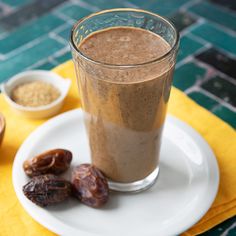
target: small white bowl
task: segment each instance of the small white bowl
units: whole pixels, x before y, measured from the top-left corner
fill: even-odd
[[[5,83],[1,85],[1,89],[4,96],[6,100],[9,104],[17,113],[29,118],[44,118],[52,116],[58,113],[63,104],[65,98],[69,90],[71,82],[70,79],[65,79],[61,77],[55,73],[50,71],[38,70],[31,70],[33,71],[28,71],[20,73],[16,75],[11,78]],[[34,81],[36,80],[44,81],[51,84],[55,87],[60,91],[60,95],[58,99],[47,105],[36,107],[28,107],[20,105],[14,102],[11,98],[11,93],[14,88],[19,85],[25,83]]]

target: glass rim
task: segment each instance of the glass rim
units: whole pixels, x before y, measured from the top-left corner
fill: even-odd
[[[148,65],[163,61],[164,59],[168,58],[169,55],[178,48],[179,40],[179,33],[174,24],[168,19],[158,14],[145,10],[141,9],[129,8],[112,8],[114,9],[109,9],[103,10],[93,13],[90,14],[82,18],[76,22],[73,26],[71,30],[69,43],[70,43],[72,49],[76,51],[81,57],[87,61],[97,65],[108,67],[119,68],[130,68]],[[160,57],[153,59],[153,60],[141,63],[133,64],[117,64],[105,63],[98,60],[94,60],[83,53],[82,53],[76,45],[73,38],[74,32],[75,30],[80,24],[88,19],[101,14],[112,12],[116,12],[118,11],[125,11],[142,12],[160,18],[167,23],[172,27],[175,33],[175,40],[173,45],[170,50]]]

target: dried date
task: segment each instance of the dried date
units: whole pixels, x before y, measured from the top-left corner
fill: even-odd
[[[46,174],[53,174],[58,175],[66,171],[69,167],[72,160],[72,154],[70,151],[63,149],[55,149],[43,153],[29,160],[26,160],[23,165],[23,168],[26,174],[30,177],[32,177],[41,175]]]
[[[37,176],[31,179],[27,184],[23,186],[23,191],[26,197],[33,202],[38,205],[44,207],[58,203],[63,201],[67,199],[71,194],[71,183],[57,176],[50,174],[46,175]]]
[[[78,166],[73,170],[72,177],[72,186],[74,195],[83,203],[89,206],[96,208],[101,206],[107,202],[109,198],[109,193],[108,184],[107,180],[100,170],[94,166],[89,164],[83,164]]]

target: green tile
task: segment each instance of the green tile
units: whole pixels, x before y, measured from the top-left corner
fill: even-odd
[[[236,91],[236,85],[235,85],[232,83],[219,76],[216,76],[208,80],[202,84],[201,83],[201,87],[218,97],[228,103],[232,105],[232,106],[236,106],[236,95],[235,97]]]
[[[91,14],[92,11],[91,11],[80,6],[75,4],[69,4],[60,8],[59,9],[58,11],[63,14],[75,20],[79,20],[81,18],[90,14]]]
[[[193,92],[189,94],[190,99],[191,98],[199,104],[216,115],[223,120],[228,123],[235,128],[236,126],[236,113],[227,108],[211,98],[205,95],[200,92]]]
[[[12,12],[4,17],[0,20],[0,24],[8,31],[12,31],[12,30],[25,24],[30,21],[48,13],[54,8],[67,0],[33,0],[33,2]]]
[[[127,7],[126,3],[129,1],[121,0],[123,1],[117,0],[96,0],[96,2],[93,0],[84,0],[82,1],[86,3],[86,4],[90,4],[91,6],[95,6],[99,8],[100,9],[105,9],[118,8]],[[129,2],[133,3],[132,0]]]
[[[54,58],[55,61],[59,64],[60,64],[68,60],[72,59],[72,56],[70,51],[68,52],[67,52],[64,54]]]
[[[68,25],[66,28],[61,31],[57,32],[57,36],[58,35],[64,39],[67,40],[69,40],[70,34],[72,27],[71,25]]]
[[[218,102],[207,96],[200,92],[196,91],[193,92],[187,95],[200,105],[207,109],[208,110],[210,110],[219,104]]]
[[[180,49],[178,53],[178,56],[177,61],[181,61],[182,60],[188,56],[194,53],[201,48],[205,46],[201,43],[200,43],[186,35],[187,36],[183,36],[180,40]]]
[[[50,32],[60,25],[64,24],[63,20],[51,14],[50,14],[29,23],[28,24],[21,27],[20,27],[2,39],[0,41],[0,53],[5,54],[33,40]]]
[[[235,225],[236,220],[234,216],[234,225],[233,223],[228,231],[228,236],[235,236],[236,234],[236,223]]]
[[[34,0],[2,0],[2,2],[11,6],[16,7],[20,7],[29,3],[33,1]]]
[[[26,50],[17,55],[10,58],[0,63],[0,83],[17,73],[32,65],[40,60],[45,59],[64,47],[66,46],[53,39],[47,37],[47,38],[44,39],[39,43],[33,47]]]
[[[172,13],[178,9],[184,4],[190,0],[155,0],[153,1],[146,1],[148,5],[148,10],[155,12],[162,15],[168,15]]]
[[[0,26],[0,35],[6,32],[6,30]],[[1,54],[1,49],[0,52]]]
[[[170,19],[174,24],[178,31],[180,31],[188,27],[194,23],[196,22],[195,18],[194,18],[189,14],[186,12],[179,11],[175,12],[169,16]]]
[[[201,67],[193,63],[188,63],[186,64],[185,64],[176,69],[174,76],[173,85],[178,88],[182,90],[185,90],[194,85],[197,81],[202,79],[206,73],[206,69]]]
[[[168,15],[172,13],[178,9],[184,4],[190,0],[150,0],[146,1],[138,0],[133,0],[129,2],[131,2],[141,8],[146,9],[159,14],[164,15]]]
[[[236,128],[236,113],[223,106],[220,106],[216,108],[217,109],[212,110],[212,112],[223,120],[228,123],[233,127]]]
[[[52,63],[50,62],[46,62],[44,63],[39,66],[34,67],[34,69],[46,70],[50,70],[56,66]]]
[[[204,39],[204,40],[208,41],[217,47],[222,48],[225,50],[230,52],[236,54],[236,36],[229,33],[220,28],[218,28],[212,24],[210,23],[204,23],[192,29],[191,33],[195,35]]]
[[[236,30],[236,14],[230,13],[232,12],[227,11],[216,5],[211,4],[207,2],[201,2],[189,8],[189,11],[201,16],[207,19],[223,25],[227,27],[231,28],[234,30]]]

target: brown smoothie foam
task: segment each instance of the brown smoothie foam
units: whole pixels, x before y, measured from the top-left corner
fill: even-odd
[[[156,63],[149,63],[145,65],[127,68],[118,68],[115,66],[108,66],[78,58],[75,65],[79,67],[79,90],[81,99],[82,107],[85,111],[86,125],[88,131],[93,164],[102,170],[111,180],[126,183],[140,180],[144,178],[154,171],[158,164],[159,159],[160,143],[161,136],[171,84],[174,65],[165,60]],[[118,65],[129,65],[146,63],[157,59],[161,57],[171,50],[170,46],[164,39],[149,31],[130,27],[115,27],[93,33],[83,40],[78,46],[79,50],[87,57],[97,62]]]

